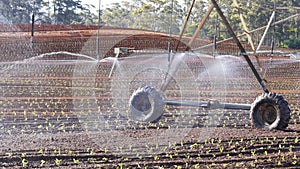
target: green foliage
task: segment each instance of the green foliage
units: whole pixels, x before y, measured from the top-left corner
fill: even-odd
[[[6,18],[4,22],[12,23],[13,24],[30,23],[31,19],[32,12],[34,11],[34,7],[33,1],[17,1],[4,0],[0,1],[0,17],[2,14],[2,17]],[[35,3],[35,8],[38,9],[48,5],[48,3],[43,1],[44,0],[36,0]],[[35,11],[38,18],[42,16],[45,15],[45,12],[42,12],[38,10]],[[0,22],[3,22],[3,18],[2,21]]]
[[[118,3],[113,3],[111,7],[105,9],[103,14],[101,17],[102,21],[107,24],[111,26],[130,27],[133,21],[131,17],[132,10],[131,12],[131,10],[132,6],[129,6],[130,4],[126,2],[123,1],[122,4]]]
[[[53,3],[54,8],[54,12],[53,16],[55,21],[55,23],[62,24],[82,24],[87,22],[87,20],[92,20],[93,16],[91,15],[91,11],[86,7],[82,5],[82,4],[81,0],[54,0]],[[93,6],[89,6],[87,7],[92,7]]]
[[[91,9],[96,8],[92,5],[82,5],[81,0],[54,0],[48,1],[42,0],[18,1],[2,0],[0,3],[0,13],[1,23],[24,24],[31,24],[31,19],[33,12],[35,15],[35,19],[36,23],[45,24],[49,24],[53,23],[58,24],[89,24],[96,23],[95,21],[96,15],[91,12]]]
[[[174,33],[179,33],[179,28],[181,23],[182,17],[182,12],[180,4],[177,0],[174,1],[173,12],[172,9],[172,3],[168,0],[145,0],[141,1],[135,0],[131,2],[123,1],[119,3],[114,3],[103,11],[102,19],[107,25],[123,27],[130,28],[144,29],[157,31],[164,32],[169,32],[169,29],[171,21],[170,17],[172,12],[172,24],[173,26],[171,31]]]
[[[283,44],[287,46],[289,48],[296,49],[300,49],[300,38],[297,38],[293,39],[285,40]]]
[[[113,3],[100,11],[102,24],[110,26],[116,26],[126,28],[132,28],[150,30],[161,32],[177,34],[179,33],[191,5],[191,1],[186,0],[184,1],[174,0],[172,5],[172,0],[133,0],[129,1],[121,1]],[[25,24],[31,23],[31,17],[34,10],[36,23],[43,24],[98,24],[98,14],[92,12],[96,6],[82,4],[82,0],[40,0],[20,1],[2,0],[0,3],[0,23]],[[267,25],[273,10],[273,2],[262,0],[264,1],[253,0],[255,1],[244,0],[238,1],[239,9],[235,7],[231,1],[220,1],[219,4],[234,30],[238,34],[244,33],[239,15],[242,14],[249,30],[253,30],[261,27]],[[275,38],[275,45],[293,48],[299,48],[299,20],[296,16],[295,18],[271,28],[264,42],[267,45],[271,44],[273,35]],[[217,39],[225,39],[230,37],[226,29],[216,11],[213,10],[207,22],[204,26],[199,35],[200,37],[207,38],[217,35]],[[192,36],[203,18],[210,5],[206,0],[197,0],[193,9],[186,29],[184,33],[187,36]],[[300,1],[292,0],[287,2],[283,1],[276,2],[277,6],[291,7],[289,9],[281,10],[276,10],[276,21],[284,19],[292,15],[296,12],[292,7],[300,6]],[[258,44],[264,31],[260,31],[252,34],[254,43]],[[240,39],[246,42],[246,37]],[[34,6],[33,2],[36,2]]]

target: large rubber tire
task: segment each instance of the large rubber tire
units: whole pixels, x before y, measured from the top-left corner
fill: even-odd
[[[137,121],[146,122],[156,122],[160,119],[163,114],[165,106],[165,97],[163,93],[150,86],[144,86],[139,88],[132,94],[132,95],[129,101],[129,104],[132,118]]]
[[[282,96],[275,93],[264,93],[256,98],[251,107],[250,113],[250,117],[252,125],[253,126],[260,129],[265,128],[267,128],[271,130],[274,129],[282,130],[287,129],[290,118],[290,113],[291,111],[289,107],[288,103]]]

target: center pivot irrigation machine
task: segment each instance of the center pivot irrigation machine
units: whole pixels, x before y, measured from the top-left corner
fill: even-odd
[[[263,128],[284,130],[288,125],[290,118],[290,109],[288,103],[281,95],[274,93],[270,92],[266,85],[264,80],[260,76],[258,72],[251,61],[244,48],[218,5],[215,0],[211,0],[213,8],[215,8],[229,32],[235,41],[240,51],[247,62],[252,71],[263,90],[263,94],[257,97],[255,101],[251,104],[222,103],[216,100],[206,101],[173,100],[168,100],[163,93],[166,89],[169,84],[171,78],[166,78],[162,85],[160,89],[155,88],[150,86],[143,86],[134,91],[131,96],[129,100],[129,105],[131,113],[134,117],[136,119],[143,122],[157,122],[163,114],[166,105],[181,106],[193,106],[205,108],[210,109],[216,109],[220,108],[227,109],[250,110],[250,116],[252,125],[257,128]],[[172,68],[178,69],[178,65],[170,63],[170,67],[175,66]]]

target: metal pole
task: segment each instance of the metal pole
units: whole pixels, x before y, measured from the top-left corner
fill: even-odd
[[[215,58],[216,57],[217,43],[216,44],[217,40],[217,36],[215,35],[214,34],[213,41],[213,45],[214,43],[213,48],[213,57]]]
[[[35,9],[36,3],[34,0],[32,15],[32,23],[31,28],[32,26],[31,31],[31,42],[33,45],[34,41],[34,31],[35,17]]]
[[[177,51],[181,40],[184,32],[185,30],[189,19],[193,8],[195,3],[195,0],[193,0],[188,12],[188,13],[185,20],[182,28],[181,29],[181,30],[178,42],[176,46],[175,51]]]
[[[257,51],[259,51],[263,42],[268,31],[271,25],[275,15],[275,11],[274,10],[271,16],[267,26],[262,37],[256,50]]]
[[[271,54],[273,54],[274,50],[275,42],[275,38],[274,38],[276,31],[276,24],[275,26],[274,24],[272,37],[272,41],[271,48],[272,46],[271,50]],[[274,21],[276,21],[276,1],[274,1],[274,14],[275,12],[274,17]]]
[[[98,26],[97,41],[97,59],[99,62],[101,53],[100,51],[100,47],[101,43],[100,38],[100,33],[101,19],[101,0],[99,0],[99,5],[98,10],[99,8],[98,19]]]
[[[214,100],[210,101],[200,101],[182,100],[167,100],[165,101],[164,101],[166,105],[179,106],[184,106],[199,107],[213,109],[217,109],[219,108],[224,109],[228,109],[245,110],[249,110],[251,109],[251,105],[249,104],[229,103],[221,103],[217,101]]]
[[[265,93],[269,93],[269,91],[266,86],[265,83],[262,79],[259,74],[255,68],[248,55],[247,55],[245,50],[232,28],[227,19],[224,15],[222,11],[219,6],[215,0],[211,0],[215,7],[218,13],[222,19],[229,32],[235,41],[240,50],[251,69],[259,83],[263,89]]]
[[[190,49],[192,45],[195,40],[198,36],[200,32],[207,20],[214,7],[214,6],[215,5],[211,4],[206,13],[203,19],[202,20],[199,24],[197,29],[194,34],[192,38],[189,42],[188,44],[188,48],[185,50],[189,50],[189,47]]]
[[[173,19],[173,11],[174,5],[173,7],[174,3],[174,0],[172,0],[171,3],[171,7],[170,20],[169,31],[169,35],[168,50],[168,65],[170,66],[172,60],[171,56],[172,50],[172,35]]]
[[[213,38],[213,44],[214,42],[213,51],[213,57],[215,58],[216,57],[217,43],[216,44],[217,40],[217,33],[218,29],[217,26],[218,22],[218,18],[216,15],[215,22],[215,34]]]
[[[55,5],[57,5],[56,2],[56,0],[54,0],[54,6],[53,4],[54,8],[54,23],[57,24],[58,24],[58,15],[57,17],[58,13],[57,14],[58,7]]]
[[[171,3],[171,8],[169,28],[169,34],[168,51],[168,69],[165,75],[163,82],[161,86],[161,91],[165,91],[167,87],[169,84],[170,80],[169,75],[170,77],[169,73],[171,69],[172,61],[173,63],[172,50],[172,34],[173,18],[173,12],[174,4],[174,0],[172,0]]]

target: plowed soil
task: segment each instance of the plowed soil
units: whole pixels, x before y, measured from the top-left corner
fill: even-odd
[[[265,57],[262,61],[264,68],[260,73],[264,76],[273,92],[281,94],[289,103],[291,110],[291,118],[288,128],[283,131],[263,129],[257,129],[250,124],[249,111],[243,110],[208,109],[183,106],[166,106],[163,116],[157,123],[147,123],[137,122],[131,119],[128,109],[128,100],[131,94],[139,85],[159,85],[164,76],[164,68],[158,66],[168,64],[166,55],[161,56],[144,54],[125,57],[117,61],[112,76],[108,78],[115,59],[91,60],[72,55],[68,58],[64,55],[58,55],[54,54],[49,57],[36,57],[28,60],[33,54],[21,57],[19,52],[16,60],[11,54],[9,62],[1,62],[0,93],[0,167],[5,168],[158,168],[299,168],[300,148],[299,136],[300,130],[300,62],[283,57],[273,58]],[[184,59],[184,64],[171,82],[165,93],[166,97],[171,100],[175,99],[203,101],[214,99],[224,102],[250,104],[261,94],[262,90],[244,59],[239,57],[226,57],[217,59],[201,54]],[[223,67],[222,77],[215,78],[215,74],[209,74],[208,69],[218,69],[211,66],[218,61]],[[60,51],[68,51],[60,46]]]

